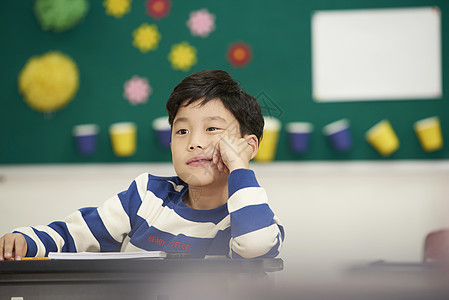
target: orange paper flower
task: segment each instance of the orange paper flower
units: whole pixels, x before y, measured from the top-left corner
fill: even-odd
[[[230,62],[232,66],[237,67],[244,67],[251,61],[252,57],[252,52],[250,47],[246,44],[242,42],[232,44],[228,49],[227,56],[228,61]]]
[[[171,2],[168,0],[147,0],[146,3],[146,13],[155,19],[160,19],[165,17],[169,14],[171,7]]]

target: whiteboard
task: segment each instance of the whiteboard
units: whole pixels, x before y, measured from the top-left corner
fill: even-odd
[[[318,11],[313,13],[311,22],[312,34],[312,60],[313,98],[318,102],[341,101],[430,99],[441,98],[442,94],[441,31],[441,13],[437,7],[418,8]]]

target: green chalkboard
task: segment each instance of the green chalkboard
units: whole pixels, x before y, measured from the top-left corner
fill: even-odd
[[[262,101],[273,104],[275,109],[270,111],[284,123],[275,160],[380,160],[403,159],[449,159],[449,148],[447,144],[440,150],[429,153],[422,150],[412,126],[415,121],[435,115],[440,117],[444,139],[449,142],[449,105],[445,89],[449,86],[447,52],[448,46],[449,23],[446,18],[449,14],[449,2],[445,0],[385,0],[371,1],[367,0],[241,1],[172,1],[171,11],[167,17],[155,20],[145,12],[145,0],[133,0],[130,12],[119,18],[107,15],[102,0],[91,0],[88,14],[80,24],[69,31],[58,33],[42,30],[33,12],[34,0],[4,1],[0,13],[1,31],[0,64],[1,68],[0,135],[0,164],[55,163],[150,162],[171,161],[170,151],[160,147],[151,126],[152,119],[165,115],[165,102],[176,84],[190,73],[204,69],[224,69],[242,84],[245,90]],[[318,10],[421,7],[438,6],[442,14],[443,97],[439,99],[327,103],[316,103],[312,96],[311,15]],[[51,115],[45,115],[30,108],[18,91],[17,77],[29,58],[54,50],[60,51],[74,59],[80,71],[80,87],[75,97],[67,106]],[[365,142],[364,135],[369,128],[382,119],[389,119],[400,139],[400,149],[385,159]],[[133,156],[122,158],[114,156],[107,129],[113,122],[134,121],[138,127],[138,149]],[[350,120],[354,148],[341,154],[333,150],[321,132],[324,125],[343,118]],[[296,154],[291,151],[284,124],[294,121],[306,121],[315,124],[309,151],[304,154]],[[72,134],[73,125],[93,123],[100,127],[97,151],[90,157],[81,156],[77,151]],[[146,104],[132,105],[123,98],[123,83],[135,75],[147,78],[154,90]],[[173,70],[167,57],[172,46],[185,40],[197,49],[198,62],[188,71]],[[132,32],[143,23],[156,24],[161,34],[161,40],[156,50],[144,54],[132,45]],[[207,37],[193,36],[186,25],[190,12],[205,8],[216,16],[216,29]],[[244,68],[232,67],[226,56],[229,45],[240,41],[244,42],[252,48],[252,61]]]

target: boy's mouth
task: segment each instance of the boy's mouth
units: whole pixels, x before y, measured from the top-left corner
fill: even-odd
[[[196,156],[198,157],[194,157],[188,160],[186,164],[190,166],[202,166],[208,164],[212,162],[212,158],[205,157],[203,156]]]

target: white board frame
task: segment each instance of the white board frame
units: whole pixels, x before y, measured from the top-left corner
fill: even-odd
[[[311,22],[312,32],[312,57],[313,97],[318,102],[379,100],[433,99],[442,97],[441,19],[441,13],[438,7],[411,8],[319,11],[313,13]]]

